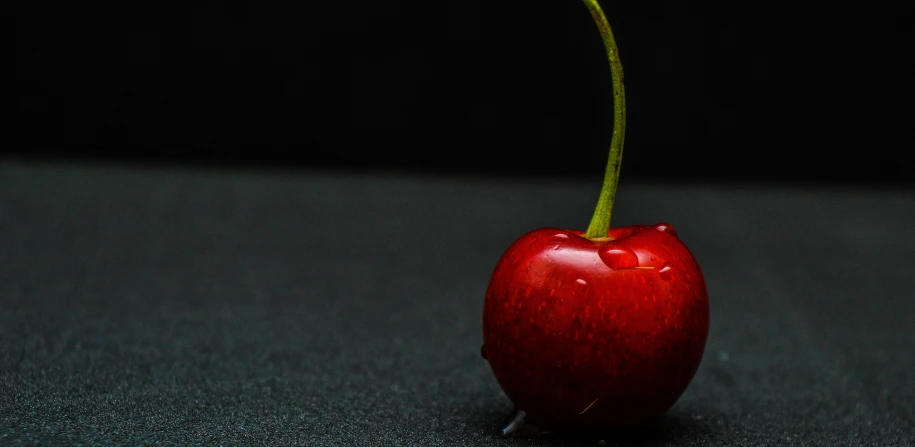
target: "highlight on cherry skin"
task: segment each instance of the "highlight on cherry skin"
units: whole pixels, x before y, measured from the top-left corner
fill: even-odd
[[[555,431],[582,432],[626,431],[642,428],[658,418],[679,399],[698,369],[705,348],[709,324],[709,305],[704,280],[698,264],[670,224],[662,223],[656,225],[613,228],[607,238],[586,239],[581,231],[546,228],[527,233],[510,246],[497,265],[486,294],[483,319],[484,343],[481,349],[503,391],[517,407],[516,415],[503,430],[503,435],[524,436]]]

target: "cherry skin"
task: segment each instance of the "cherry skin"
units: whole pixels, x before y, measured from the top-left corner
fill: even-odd
[[[705,282],[698,263],[668,223],[651,226],[633,226],[610,229],[609,238],[587,239],[581,231],[544,228],[527,233],[511,245],[497,264],[486,293],[483,315],[483,338],[486,358],[500,387],[531,424],[548,431],[592,432],[625,431],[644,427],[672,407],[689,385],[700,364],[709,331],[709,305]]]

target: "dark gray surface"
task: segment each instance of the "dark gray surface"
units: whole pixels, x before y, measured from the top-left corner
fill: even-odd
[[[523,232],[542,226],[582,228],[589,219],[599,181],[574,184],[318,174],[281,175],[20,165],[7,163],[0,172],[0,444],[145,443],[283,445],[598,445],[599,438],[551,437],[539,440],[504,440],[496,434],[512,409],[479,355],[482,300],[491,270],[504,249]],[[733,445],[912,446],[915,441],[915,199],[913,191],[818,191],[634,185],[623,182],[614,225],[670,221],[700,261],[708,281],[713,324],[704,361],[692,385],[671,412],[647,433],[610,440],[610,445]]]

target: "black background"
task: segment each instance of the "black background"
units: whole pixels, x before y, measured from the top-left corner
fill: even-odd
[[[133,3],[20,2],[16,14],[16,90],[19,96],[19,121],[3,145],[6,155],[251,165],[360,167],[509,175],[601,176],[611,129],[610,77],[600,38],[585,8],[577,1],[490,2],[468,1],[307,2],[274,0],[256,2]],[[680,2],[603,2],[616,35],[626,73],[629,119],[623,175],[631,179],[850,181],[912,184],[915,174],[912,134],[912,5],[871,2],[848,8],[799,10],[772,4],[697,5]]]

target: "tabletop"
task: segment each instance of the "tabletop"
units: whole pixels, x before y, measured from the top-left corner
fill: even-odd
[[[915,195],[912,190],[627,182],[623,174],[613,225],[671,223],[702,265],[711,302],[711,328],[703,362],[687,391],[664,417],[643,432],[622,436],[550,435],[518,439],[499,436],[513,409],[480,355],[482,304],[490,273],[504,250],[521,234],[539,227],[584,228],[600,188],[597,181],[509,179],[329,171],[284,172],[8,162],[0,164],[0,445],[150,444],[257,445],[559,446],[564,445],[703,446],[799,445],[915,446]]]

